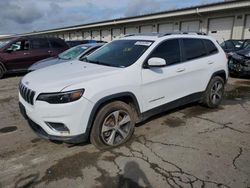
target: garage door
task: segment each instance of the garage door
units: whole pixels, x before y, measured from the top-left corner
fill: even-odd
[[[122,36],[123,35],[121,29],[112,29],[112,40],[116,39]]]
[[[79,31],[77,32],[76,33],[76,39],[78,40],[82,40],[82,33],[83,32]]]
[[[69,33],[64,33],[64,38],[65,40],[69,40]]]
[[[76,33],[74,32],[70,32],[70,40],[77,40]]]
[[[151,25],[147,25],[145,26],[141,26],[140,29],[140,33],[152,33],[153,31],[153,26]]]
[[[138,28],[134,27],[128,27],[126,28],[125,29],[125,34],[132,34],[139,33]]]
[[[246,18],[246,23],[244,33],[244,39],[250,39],[250,16],[249,14]]]
[[[234,21],[234,17],[229,17],[225,18],[211,19],[209,21],[209,29],[208,34],[216,39],[220,43],[224,41],[225,40],[231,39],[232,34],[232,30]]]
[[[110,30],[102,30],[101,33],[101,40],[103,41],[110,42],[111,40],[111,34]]]
[[[100,31],[92,31],[92,40],[100,40]]]
[[[89,31],[85,31],[83,34],[84,40],[91,40],[91,36]]]
[[[59,34],[58,37],[62,39],[64,39],[64,35],[63,34]]]
[[[160,24],[158,25],[159,33],[166,33],[173,32],[174,31],[174,27],[173,23],[163,23],[165,24]]]
[[[188,21],[186,22],[181,22],[181,31],[190,32],[196,32],[200,31],[200,21]]]

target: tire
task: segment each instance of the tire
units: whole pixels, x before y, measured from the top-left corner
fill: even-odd
[[[224,79],[219,76],[216,76],[212,78],[209,83],[203,97],[202,104],[210,108],[215,108],[219,106],[223,98],[225,83]]]
[[[3,78],[4,74],[4,70],[2,66],[0,64],[0,79]]]
[[[134,131],[135,124],[135,120],[134,116],[133,111],[129,105],[123,102],[119,101],[115,101],[105,105],[98,112],[95,118],[92,129],[90,135],[90,140],[93,145],[100,149],[106,149],[116,147],[121,145],[128,141],[132,136]]]

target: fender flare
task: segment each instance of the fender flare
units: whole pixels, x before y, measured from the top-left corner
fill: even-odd
[[[103,105],[109,102],[116,100],[116,99],[122,101],[121,99],[127,97],[131,98],[134,105],[136,111],[139,116],[141,116],[141,113],[139,104],[137,99],[135,95],[131,92],[123,92],[121,93],[113,94],[102,98],[96,102],[94,106],[91,111],[88,122],[87,127],[85,133],[88,137],[89,140],[90,133],[93,125],[93,123],[94,121],[97,113],[101,107]]]

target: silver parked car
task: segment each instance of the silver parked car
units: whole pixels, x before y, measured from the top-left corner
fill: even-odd
[[[39,69],[49,66],[57,64],[62,63],[75,59],[79,59],[84,57],[90,54],[105,44],[106,43],[87,43],[89,44],[84,44],[73,47],[59,54],[58,56],[54,57],[47,58],[43,60],[39,61],[35,63],[31,66],[28,69],[29,72]]]

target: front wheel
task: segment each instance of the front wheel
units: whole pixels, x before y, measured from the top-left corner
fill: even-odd
[[[225,83],[223,79],[224,78],[218,77],[220,76],[216,76],[211,79],[205,92],[204,95],[202,103],[208,107],[211,108],[215,108],[219,106],[222,100],[224,92]]]
[[[4,70],[0,65],[0,80],[4,75]]]
[[[133,134],[134,130],[135,122],[133,112],[130,106],[127,104],[123,102],[119,101],[115,101],[108,104],[102,107],[97,114],[95,118],[93,126],[91,131],[90,138],[91,143],[95,145],[97,148],[102,149],[114,147],[121,145],[130,139]]]

